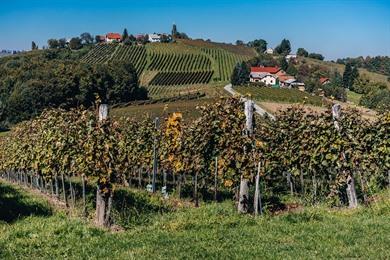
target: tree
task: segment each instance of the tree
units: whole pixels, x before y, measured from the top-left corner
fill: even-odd
[[[33,50],[39,49],[38,48],[38,47],[34,41],[32,41],[31,48]]]
[[[71,39],[69,43],[69,48],[73,50],[77,50],[83,47],[82,46],[81,39],[79,37],[75,37]]]
[[[172,37],[172,38],[176,38],[176,37],[178,33],[176,24],[173,24],[171,33]]]
[[[66,46],[66,39],[64,38],[62,38],[58,40],[59,48],[65,48]]]
[[[127,37],[121,42],[125,45],[129,45],[128,46],[132,45],[133,42],[131,41],[129,37]]]
[[[275,48],[275,52],[278,54],[285,55],[289,54],[291,51],[291,45],[289,40],[285,39],[283,39],[279,45]]]
[[[298,56],[308,57],[308,52],[303,48],[298,48],[297,53]]]
[[[130,41],[135,42],[136,40],[135,36],[131,34],[130,34],[128,38],[129,38]]]
[[[90,33],[86,32],[85,32],[80,35],[81,43],[84,44],[89,44],[93,43],[93,38]]]
[[[248,65],[244,62],[240,63],[237,63],[234,69],[231,77],[231,81],[232,85],[240,85],[244,84],[249,80],[249,76],[250,72]]]
[[[103,41],[100,35],[96,35],[95,37],[95,41],[96,43],[100,43],[103,42]]]
[[[324,59],[323,55],[316,53],[311,53],[307,56],[310,58],[316,59],[319,60],[324,60]]]
[[[55,49],[59,47],[59,43],[57,39],[50,39],[46,42],[48,43],[48,47],[51,49]]]
[[[237,40],[235,44],[238,46],[241,46],[246,44],[241,40]]]
[[[287,62],[285,57],[283,56],[282,56],[279,61],[279,64],[282,70],[286,71],[288,67],[288,62]]]
[[[261,39],[255,39],[255,40],[248,43],[248,46],[251,47],[255,48],[255,50],[259,53],[257,54],[262,54],[266,51],[267,47],[267,42],[265,40]]]
[[[347,63],[345,67],[345,69],[344,71],[342,81],[343,79],[343,84],[342,84],[344,88],[348,88],[349,89],[351,85],[352,73],[352,67],[351,63]]]
[[[288,63],[288,68],[285,70],[287,74],[292,75],[294,76],[298,74],[298,71],[296,67],[291,63],[289,65]]]
[[[354,91],[354,85],[359,76],[359,72],[357,66],[355,65],[352,70],[351,75],[350,81],[352,81],[348,84],[350,84],[350,90]]]
[[[125,28],[122,35],[122,40],[124,41],[129,37],[127,29]]]

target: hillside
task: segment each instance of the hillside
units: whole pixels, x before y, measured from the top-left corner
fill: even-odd
[[[309,64],[322,66],[331,71],[335,70],[342,74],[344,72],[345,66],[345,65],[327,61],[322,61],[314,59],[301,57],[299,59],[300,62],[304,61],[308,64]],[[368,71],[368,70],[363,68],[359,68],[359,73],[362,75],[366,75],[370,81],[376,82],[380,82],[386,84],[390,89],[390,83],[387,79],[386,75]]]
[[[225,83],[229,81],[234,66],[239,62],[251,59],[256,54],[253,49],[243,46],[238,46],[220,43],[215,43],[197,40],[181,40],[175,43],[154,43],[143,46],[128,46],[120,44],[103,44],[97,45],[86,55],[82,59],[82,61],[93,64],[100,63],[111,63],[116,61],[123,60],[132,62],[136,69],[143,86],[154,87],[152,93],[158,92],[162,96],[166,86],[183,86],[214,83]],[[162,87],[162,91],[158,89]]]

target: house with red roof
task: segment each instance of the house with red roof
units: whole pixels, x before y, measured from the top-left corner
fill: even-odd
[[[115,41],[116,42],[121,42],[121,35],[118,33],[107,33],[106,36],[106,42],[111,43]]]
[[[330,82],[329,78],[324,77],[320,77],[320,79],[319,80],[321,85],[324,85],[330,83]]]
[[[272,86],[279,85],[279,80],[277,75],[275,74],[281,70],[279,67],[251,67],[250,78],[250,82],[256,83],[258,82],[262,82],[266,84]]]
[[[278,73],[281,69],[278,67],[277,66],[273,67],[267,67],[261,66],[259,67],[251,67],[251,72],[258,72],[274,74]]]

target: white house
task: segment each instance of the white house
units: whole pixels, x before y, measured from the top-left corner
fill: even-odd
[[[250,82],[262,82],[266,84],[266,85],[270,85],[272,86],[278,84],[278,77],[269,73],[265,72],[251,72],[250,75]]]
[[[287,61],[293,60],[297,59],[297,55],[295,54],[287,54],[289,55],[285,55],[287,56],[285,57]]]
[[[267,48],[267,50],[263,53],[269,54],[273,54],[274,52],[275,51],[271,48]]]
[[[148,38],[149,42],[153,43],[157,42],[161,42],[161,36],[157,34],[148,34]]]

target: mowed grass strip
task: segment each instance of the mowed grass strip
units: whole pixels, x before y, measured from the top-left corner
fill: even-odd
[[[306,92],[300,91],[296,89],[273,88],[271,87],[249,86],[238,86],[233,88],[243,95],[251,95],[252,98],[258,101],[269,101],[287,103],[302,103],[309,104],[317,106],[322,106],[322,98],[318,96],[313,96]]]
[[[165,118],[169,114],[175,112],[182,112],[184,120],[192,120],[200,117],[200,111],[196,108],[199,106],[214,102],[215,102],[219,99],[211,98],[207,98],[205,99],[187,100],[171,102],[164,103],[160,103],[144,105],[131,106],[120,108],[116,108],[112,109],[111,114],[112,116],[117,118],[122,117],[130,117],[140,119],[147,117],[151,117],[152,118],[156,117]]]
[[[32,215],[12,223],[0,222],[0,259],[7,259],[88,259],[92,258],[97,259],[197,259],[201,258],[224,259],[282,259],[345,258],[386,259],[390,257],[390,217],[389,194],[387,193],[382,201],[369,207],[355,210],[330,210],[323,207],[308,208],[298,212],[275,216],[255,217],[248,215],[238,215],[232,202],[202,205],[198,208],[186,208],[175,212],[157,216],[152,224],[140,225],[130,230],[118,232],[110,232],[98,229],[78,219],[72,219],[61,213],[46,216]],[[12,189],[8,193],[26,193],[20,190]],[[7,185],[0,183],[1,188]]]

